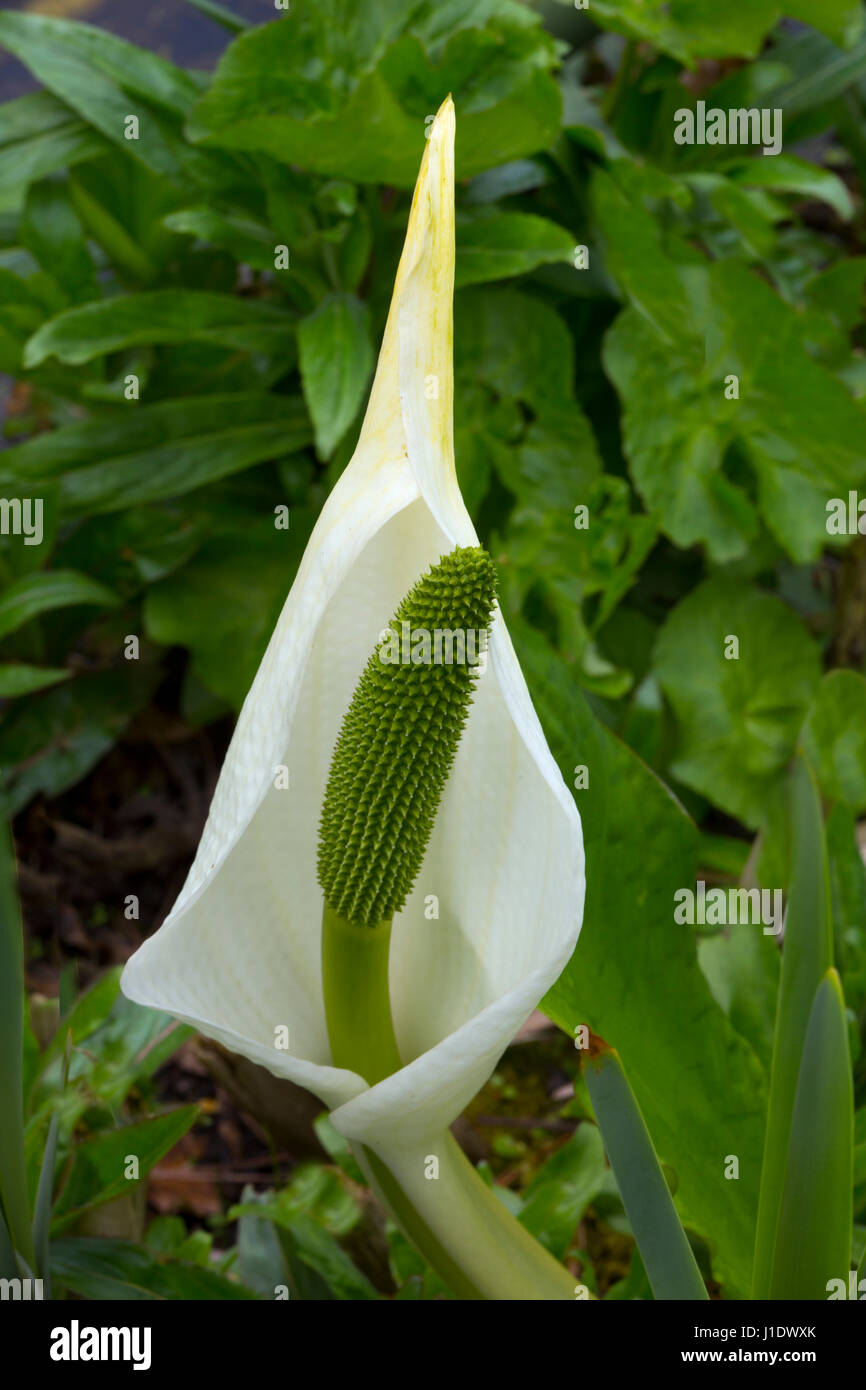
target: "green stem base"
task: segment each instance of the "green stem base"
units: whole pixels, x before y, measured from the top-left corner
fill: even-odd
[[[436,1135],[415,1152],[389,1153],[387,1163],[368,1147],[356,1154],[384,1205],[418,1251],[458,1298],[466,1300],[527,1301],[574,1301],[577,1280],[513,1216],[480,1176],[449,1131]],[[434,1158],[438,1163],[437,1177],[432,1175]]]

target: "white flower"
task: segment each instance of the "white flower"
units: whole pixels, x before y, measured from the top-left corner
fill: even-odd
[[[362,668],[399,603],[425,568],[455,546],[478,544],[457,484],[453,450],[452,306],[454,261],[454,111],[448,98],[432,127],[421,167],[372,392],[356,452],[322,510],[279,621],[240,715],[194,864],[176,904],[161,928],[136,952],[123,971],[122,988],[131,1000],[170,1012],[231,1049],[313,1091],[333,1112],[332,1121],[344,1135],[396,1161],[448,1126],[482,1086],[514,1034],[564,967],[576,943],[582,915],[584,871],[580,818],[544,740],[502,617],[493,622],[488,659],[413,893],[393,924],[390,965],[392,1011],[403,1067],[372,1088],[356,1073],[332,1067],[322,997],[320,947],[322,896],[315,869],[318,825],[333,746]],[[280,766],[288,768],[289,788],[277,786]]]

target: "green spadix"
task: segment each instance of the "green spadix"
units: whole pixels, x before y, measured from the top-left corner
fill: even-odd
[[[479,547],[464,547],[443,556],[407,593],[361,676],[336,743],[321,816],[318,874],[328,907],[355,925],[370,926],[394,916],[405,904],[420,867],[468,713],[495,598],[495,570],[489,555]]]
[[[467,718],[495,600],[496,583],[494,563],[481,547],[462,547],[445,555],[421,577],[402,601],[361,675],[335,746],[321,817],[317,875],[325,897],[322,938],[323,985],[327,1025],[334,1064],[356,1071],[373,1085],[402,1064],[393,1031],[388,984],[388,962],[392,918],[405,904],[423,860],[441,798]]]

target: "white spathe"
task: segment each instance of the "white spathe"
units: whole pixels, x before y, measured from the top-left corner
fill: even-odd
[[[478,544],[455,477],[453,433],[454,112],[450,97],[438,112],[424,154],[371,396],[356,452],[324,506],[236,727],[192,869],[165,924],[130,959],[121,978],[124,994],[142,1004],[168,1011],[232,1049],[315,1092],[331,1110],[341,1133],[380,1151],[410,1147],[450,1124],[485,1082],[505,1047],[567,962],[578,938],[585,891],[580,818],[546,744],[501,615],[495,618],[489,654],[415,889],[393,926],[390,966],[391,1007],[404,1068],[372,1088],[357,1074],[331,1066],[321,984],[320,943],[322,896],[315,874],[318,824],[334,742],[364,664],[404,595],[427,567],[456,545]],[[274,786],[279,766],[289,768],[289,789]],[[438,918],[425,916],[425,899],[438,899]],[[280,1028],[289,1030],[289,1049],[277,1047]]]

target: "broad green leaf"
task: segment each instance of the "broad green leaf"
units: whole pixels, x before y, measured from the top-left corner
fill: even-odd
[[[819,30],[838,44],[847,46],[855,42],[863,32],[864,20],[863,6],[858,0],[785,0],[782,7],[785,14]]]
[[[823,678],[809,709],[803,731],[803,746],[826,796],[860,813],[866,811],[866,680],[856,672],[842,669],[828,672]]]
[[[553,44],[526,7],[505,0],[493,9],[486,0],[470,0],[460,5],[405,4],[405,0],[330,0],[324,5],[302,7],[282,20],[245,32],[226,49],[209,90],[193,112],[187,129],[194,140],[221,147],[263,151],[282,161],[331,176],[411,187],[415,180],[426,120],[451,90],[457,107],[461,133],[456,153],[458,178],[468,177],[483,169],[546,148],[556,136],[561,102],[550,71],[556,58]]]
[[[42,268],[60,287],[67,302],[80,303],[97,297],[97,283],[94,265],[86,245],[81,225],[70,200],[67,186],[58,180],[46,179],[33,184],[29,189],[19,229],[20,243],[30,250]]]
[[[78,1237],[53,1241],[50,1250],[51,1268],[55,1284],[90,1300],[204,1300],[209,1301],[255,1299],[257,1295],[240,1284],[212,1270],[176,1260],[158,1261],[137,1246],[122,1240]]]
[[[546,303],[512,288],[500,290],[469,288],[455,296],[455,372],[462,378],[460,386],[482,383],[500,397],[514,397],[536,409],[543,401],[569,399],[573,394],[575,355],[574,342],[562,317]],[[459,410],[461,393],[458,388],[456,405]]]
[[[490,215],[458,218],[456,235],[457,241],[455,275],[455,286],[462,286],[513,277],[531,271],[541,264],[572,261],[575,239],[568,231],[548,220],[531,214],[512,212],[500,212]]]
[[[76,1223],[82,1214],[132,1190],[137,1181],[144,1179],[153,1167],[183,1136],[195,1122],[199,1114],[198,1105],[187,1105],[148,1119],[96,1134],[73,1146],[71,1168],[56,1201],[52,1230],[56,1236]],[[137,1158],[139,1178],[126,1177],[129,1156]]]
[[[740,1035],[748,1042],[768,1073],[771,1062],[780,965],[777,938],[752,925],[740,924],[728,931],[700,937],[697,944],[698,958],[714,997]]]
[[[583,1071],[608,1156],[656,1300],[687,1300],[708,1298],[695,1258],[681,1225],[644,1120],[616,1051],[598,1038],[583,1062]]]
[[[776,597],[722,576],[702,583],[675,607],[658,635],[653,669],[677,718],[679,738],[671,769],[678,779],[754,829],[762,823],[770,800],[779,793],[804,715],[820,679],[819,651],[795,613]]]
[[[0,477],[14,477],[21,486],[36,484],[59,475],[60,498],[66,514],[87,515],[179,495],[252,465],[304,447],[312,438],[307,416],[297,398],[251,393],[236,393],[165,401],[155,405],[131,404],[115,414],[63,426],[5,451],[0,460]]]
[[[589,876],[584,922],[576,953],[543,1002],[543,1009],[573,1038],[580,1023],[615,1042],[660,1159],[674,1169],[678,1178],[677,1203],[686,1223],[710,1241],[716,1273],[732,1297],[748,1289],[764,1111],[764,1081],[758,1061],[714,1002],[697,962],[693,932],[674,921],[674,892],[695,883],[696,831],[671,795],[635,755],[594,719],[575,687],[573,675],[538,633],[521,623],[511,625],[513,638],[546,734],[563,775],[572,786],[577,764],[589,768],[589,786],[575,795],[583,820]],[[724,1177],[724,1157],[732,1152],[740,1155],[740,1178],[735,1184]]]
[[[864,318],[863,288],[866,277],[866,257],[856,256],[841,261],[811,277],[804,286],[804,296],[808,305],[831,317],[844,331],[846,336]]]
[[[866,40],[862,39],[850,48],[842,49],[828,39],[807,30],[785,35],[783,42],[776,43],[776,54],[788,65],[791,72],[790,80],[766,93],[766,100],[774,106],[781,106],[789,123],[792,117],[815,107],[826,105],[860,80],[866,73]],[[816,28],[821,27],[814,18],[811,22]],[[814,6],[817,11],[822,0]]]
[[[119,601],[118,597],[104,586],[85,575],[73,571],[45,570],[22,576],[0,593],[0,637],[6,636],[41,614],[61,608],[73,606],[116,607]]]
[[[681,266],[668,255],[661,239],[659,222],[645,206],[635,182],[635,168],[627,159],[613,161],[609,169],[599,169],[593,174],[591,192],[593,213],[603,240],[606,267],[640,313],[647,318],[658,336],[667,340],[688,342],[691,318]]]
[[[619,316],[605,339],[603,361],[623,401],[624,447],[633,479],[647,506],[658,513],[663,528],[679,547],[705,542],[712,559],[723,562],[745,554],[757,533],[759,514],[786,553],[800,562],[814,559],[827,544],[826,499],[845,494],[866,475],[862,446],[864,414],[838,379],[806,353],[802,319],[756,276],[730,263],[718,263],[708,270],[680,266],[678,278],[657,281],[656,266],[648,268],[635,256],[626,286],[636,305]],[[645,273],[655,302],[668,285],[671,295],[680,294],[680,316],[689,318],[689,327],[678,331],[671,311],[666,337],[642,315]],[[744,486],[742,463],[737,466],[737,450],[746,456],[757,485]]]
[[[841,1279],[847,1284],[851,1250],[852,1196],[853,1098],[844,1000],[837,972],[830,969],[820,982],[810,1011],[797,1082],[776,1238],[767,1297],[780,1300],[826,1299],[830,1279]]]
[[[727,167],[725,172],[738,184],[780,192],[790,192],[804,198],[819,199],[829,204],[843,220],[849,220],[853,214],[853,202],[845,184],[839,176],[794,155],[780,154],[769,158],[749,159]]]
[[[258,1194],[245,1189],[241,1204],[231,1210],[231,1217],[240,1216],[242,1223],[251,1219],[274,1224],[278,1231],[283,1259],[293,1297],[307,1299],[319,1297],[368,1300],[377,1296],[368,1280],[357,1270],[336,1239],[352,1230],[360,1218],[360,1208],[337,1171],[318,1164],[306,1164],[298,1169],[287,1188],[276,1194]]]
[[[32,693],[71,678],[73,672],[67,668],[40,667],[17,663],[0,663],[0,698],[13,698]]]
[[[589,1122],[580,1123],[574,1136],[545,1161],[523,1193],[525,1203],[519,1214],[519,1221],[560,1261],[566,1257],[577,1228],[587,1207],[603,1188],[605,1181],[604,1145],[599,1130]]]
[[[98,28],[68,20],[7,11],[0,14],[0,43],[30,69],[38,80],[104,136],[155,171],[179,183],[208,164],[201,153],[187,148],[182,135],[182,119],[200,93],[199,83],[190,75],[162,58]],[[131,113],[139,119],[139,139],[128,139],[126,121]]]
[[[693,65],[696,58],[744,56],[753,58],[760,50],[764,37],[777,21],[779,11],[775,0],[751,0],[747,6],[719,7],[715,0],[640,0],[593,0],[592,11],[595,22],[633,39],[645,40],[655,47]]]
[[[170,230],[199,238],[203,241],[224,247],[231,252],[236,260],[257,268],[273,271],[275,263],[275,249],[276,239],[270,228],[250,219],[220,213],[207,206],[197,206],[172,213],[164,218],[164,224]]]
[[[201,340],[251,352],[285,355],[287,368],[292,362],[292,321],[286,312],[270,302],[193,290],[169,289],[121,296],[68,310],[43,325],[28,342],[25,354],[26,366],[35,367],[52,355],[66,363],[81,364],[105,353],[140,344],[184,343]]]
[[[328,458],[354,419],[365,393],[374,360],[367,307],[354,295],[335,293],[327,297],[311,315],[298,323],[298,346],[301,377],[306,401],[315,431],[317,453],[324,459]]]
[[[82,676],[17,705],[7,713],[0,729],[0,813],[12,816],[40,791],[51,797],[73,785],[112,747],[135,713],[147,703],[158,675],[145,661],[121,663],[121,669],[90,676]]]
[[[276,530],[271,517],[217,536],[205,543],[189,564],[149,590],[144,607],[145,630],[151,638],[167,645],[181,644],[190,648],[197,673],[208,687],[236,708],[240,709],[288,592],[308,533],[309,516],[293,511],[289,531]],[[226,652],[232,652],[231,662],[226,661]]]
[[[279,1286],[290,1284],[290,1274],[276,1228],[272,1223],[247,1210],[238,1220],[237,1246],[238,1250],[237,1272],[244,1285],[252,1289],[264,1298],[274,1299]],[[242,1202],[248,1204],[257,1200],[254,1189],[245,1189],[242,1195]]]
[[[17,190],[24,190],[31,182],[102,153],[108,146],[104,138],[76,116],[70,108],[51,94],[43,91],[29,94],[0,106],[0,200]]]
[[[752,1298],[769,1298],[779,1217],[794,1134],[792,1118],[812,1006],[820,983],[833,963],[833,945],[829,878],[820,799],[809,764],[798,757],[791,780],[791,868],[772,1063],[755,1248]],[[803,1119],[801,1115],[796,1132],[800,1135]],[[847,1066],[847,1037],[844,1041]],[[798,1219],[806,1219],[802,1210]],[[850,1154],[848,1192],[850,1188]]]
[[[35,1257],[27,1185],[23,1138],[22,1058],[24,978],[22,928],[17,891],[15,851],[10,830],[5,823],[0,826],[0,1202],[7,1232],[15,1249],[35,1268]]]
[[[269,1206],[261,1208],[250,1203],[232,1209],[233,1216],[274,1222],[282,1238],[281,1245],[289,1274],[288,1284],[296,1281],[300,1285],[295,1296],[302,1300],[326,1297],[342,1300],[373,1301],[378,1297],[373,1286],[354,1264],[332,1235],[308,1216],[298,1215],[289,1219]],[[301,1270],[296,1269],[298,1262],[316,1275],[322,1282],[325,1292],[316,1292],[304,1284]]]

